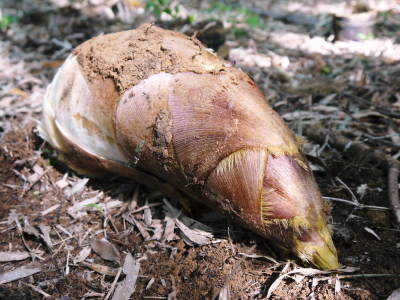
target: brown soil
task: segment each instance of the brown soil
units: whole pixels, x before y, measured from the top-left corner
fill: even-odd
[[[117,246],[121,253],[128,251],[135,254],[146,253],[146,258],[142,263],[134,299],[143,299],[147,296],[157,296],[162,297],[171,292],[174,281],[178,299],[209,299],[218,294],[221,288],[228,282],[234,299],[247,299],[259,290],[264,297],[270,285],[278,276],[285,262],[274,264],[263,258],[257,259],[245,258],[238,253],[256,253],[260,255],[275,255],[269,245],[258,237],[234,225],[230,226],[231,241],[225,239],[221,242],[199,247],[188,247],[182,240],[171,242],[167,245],[159,245],[155,242],[146,242],[134,231],[128,234],[121,234],[124,230],[121,218],[114,218],[114,224],[120,233],[110,230],[109,240]],[[2,219],[6,220],[12,208],[27,217],[32,225],[45,224],[51,226],[59,224],[69,229],[74,222],[68,217],[66,211],[71,201],[56,189],[43,191],[43,187],[62,178],[64,170],[54,168],[48,172],[44,181],[33,187],[20,199],[21,190],[10,188],[11,184],[21,188],[25,182],[12,170],[16,170],[22,174],[27,173],[32,162],[22,160],[32,157],[40,144],[31,127],[15,129],[3,138],[1,154],[1,181],[8,186],[0,186],[1,209]],[[378,211],[351,210],[348,206],[337,204],[333,206],[334,232],[334,239],[342,263],[360,268],[359,274],[396,274],[400,261],[398,246],[400,239],[397,231],[389,230],[393,221],[389,213]],[[105,292],[100,277],[81,266],[71,266],[69,275],[65,275],[66,258],[64,248],[57,254],[43,247],[42,242],[34,237],[24,234],[27,244],[33,249],[39,248],[43,250],[44,261],[39,261],[45,271],[33,276],[33,282],[55,298],[66,297],[76,299],[89,292]],[[291,299],[308,296],[313,292],[317,299],[381,299],[400,284],[399,278],[353,278],[341,279],[342,290],[338,296],[334,293],[334,280],[320,282],[314,289],[310,280],[304,280],[299,284],[287,278],[274,293],[274,299]],[[332,171],[348,182],[352,182],[355,186],[361,183],[367,183],[371,188],[384,186],[384,171],[361,161],[347,161],[336,152],[336,157],[332,157]],[[0,289],[0,298],[9,299],[33,299],[40,297],[20,281],[4,285]],[[0,251],[8,251],[10,242],[14,250],[25,250],[20,240],[20,236],[14,228],[7,228],[3,233]],[[123,181],[108,182],[92,180],[90,190],[103,191],[111,195],[122,187],[132,190],[129,182]],[[80,222],[87,228],[101,229],[102,217],[100,213],[91,213]],[[364,201],[370,205],[389,206],[385,197],[378,193],[373,193]],[[60,208],[43,218],[39,213],[55,203],[62,203]],[[323,194],[332,193],[327,179],[320,177]],[[74,238],[69,244],[72,249],[71,254],[76,255],[81,248]],[[380,241],[364,230],[365,227],[372,227],[381,239]],[[2,271],[25,263],[3,263]],[[43,157],[37,157],[37,162],[44,168],[50,165]],[[199,214],[194,214],[195,219],[203,219],[206,208],[201,208]],[[149,289],[145,288],[153,277],[154,282]],[[108,264],[95,256],[95,261],[102,264]],[[224,229],[219,237],[225,238],[227,233]],[[129,198],[132,192],[124,192],[123,196]],[[223,229],[226,224],[219,222],[218,227]],[[104,280],[113,281],[112,277],[105,276]],[[211,220],[207,224],[216,225]],[[344,192],[335,192],[335,196]],[[347,165],[355,164],[358,168]],[[367,169],[369,176],[364,176]],[[70,284],[75,285],[72,290]]]
[[[177,299],[211,299],[220,294],[222,288],[229,288],[231,299],[265,299],[269,289],[281,273],[309,267],[276,250],[273,245],[204,207],[194,207],[183,213],[213,228],[215,237],[211,244],[200,246],[188,246],[177,233],[172,240],[164,242],[145,240],[137,226],[133,226],[122,217],[129,207],[121,206],[106,213],[93,207],[76,220],[67,212],[75,203],[101,195],[99,203],[119,200],[130,206],[138,184],[119,178],[91,179],[81,191],[68,198],[65,193],[66,189],[73,187],[81,178],[60,163],[52,149],[36,136],[32,118],[39,118],[41,97],[56,68],[69,52],[58,55],[61,46],[50,42],[52,38],[69,41],[73,47],[100,32],[114,32],[138,26],[89,17],[86,11],[69,8],[53,8],[52,13],[45,13],[39,8],[25,7],[27,13],[18,24],[0,33],[0,50],[9,49],[0,55],[0,90],[0,251],[29,251],[36,254],[38,258],[0,263],[0,275],[17,267],[33,264],[41,265],[42,271],[25,278],[0,285],[0,299],[42,299],[45,292],[52,299],[81,299],[85,297],[104,298],[110,290],[114,277],[97,273],[84,264],[73,262],[83,248],[90,246],[89,238],[106,236],[122,256],[130,252],[141,264],[139,276],[132,299],[165,299],[175,291]],[[394,156],[400,148],[388,135],[389,126],[399,133],[400,106],[399,101],[399,62],[386,62],[376,58],[346,53],[323,55],[274,44],[272,38],[267,41],[252,33],[252,41],[239,40],[235,47],[253,48],[255,42],[259,53],[288,56],[291,63],[287,73],[273,66],[267,70],[247,65],[240,66],[250,73],[280,114],[288,116],[289,124],[296,131],[303,126],[318,125],[348,137],[356,143],[366,143],[373,149]],[[400,286],[400,230],[391,210],[373,210],[331,200],[333,238],[342,264],[359,269],[351,273],[299,275],[295,274],[284,278],[272,294],[272,299],[386,299],[391,292]],[[318,158],[309,157],[312,164],[324,168],[314,172],[323,195],[352,201],[349,188],[363,205],[391,207],[387,196],[387,170],[384,163],[371,158],[370,154],[358,155],[334,145],[327,139],[326,148]],[[40,224],[50,226],[53,246],[49,248],[42,238],[19,230],[11,217],[16,212],[19,222],[23,225],[25,218],[36,230]],[[154,191],[140,187],[136,208],[164,200]],[[120,266],[115,262],[106,261],[93,252],[86,259],[86,263],[96,263],[115,271]],[[285,25],[289,31],[308,33],[304,25],[285,24],[271,20],[271,33]],[[386,17],[380,15],[382,36],[393,36],[389,22],[399,13]],[[153,222],[164,226],[164,205],[151,207]],[[290,119],[289,114],[298,111],[313,112],[312,118],[303,123],[297,119]],[[46,172],[38,181],[31,181],[38,166]],[[305,150],[324,144],[325,137],[318,141],[310,141]],[[133,215],[143,224],[145,215],[141,211]],[[45,215],[41,213],[56,205],[55,209]],[[348,78],[361,77],[355,84]],[[179,204],[170,199],[173,205],[181,209]],[[337,278],[340,283],[340,292],[334,292],[338,287]],[[20,1],[31,5],[37,1]],[[291,80],[303,83],[299,85],[291,84]],[[148,231],[152,234],[157,230],[153,227]],[[330,69],[333,73],[322,75]],[[273,262],[267,256],[278,261]]]

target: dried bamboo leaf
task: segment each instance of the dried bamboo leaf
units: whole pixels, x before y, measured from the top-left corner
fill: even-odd
[[[90,243],[91,246],[94,252],[95,252],[102,258],[109,261],[113,261],[119,263],[121,262],[121,259],[120,254],[118,250],[114,245],[104,238],[100,239],[92,239]]]
[[[140,269],[140,263],[132,257],[132,256],[129,252],[125,258],[123,267],[123,271],[126,276],[123,282],[119,283],[111,300],[129,300],[130,296],[134,293],[136,286],[136,282],[138,278]]]
[[[0,284],[2,284],[10,282],[24,278],[32,275],[42,271],[41,267],[37,266],[25,265],[26,266],[19,267],[10,271],[8,271],[0,273]]]
[[[15,251],[13,252],[0,252],[0,262],[18,261],[23,260],[30,257],[30,256],[29,252],[23,251]]]

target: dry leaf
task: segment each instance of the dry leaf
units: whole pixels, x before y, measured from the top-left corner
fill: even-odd
[[[395,290],[394,290],[386,300],[396,300],[400,299],[400,288],[399,288]]]
[[[84,261],[90,254],[91,252],[91,248],[89,247],[84,247],[79,253],[73,260],[74,264],[77,264]]]
[[[50,237],[50,232],[51,228],[48,226],[40,223],[39,228],[42,233],[40,236],[43,240],[49,249],[52,249],[53,245],[53,244]]]
[[[92,239],[90,243],[91,246],[94,252],[96,252],[102,259],[116,262],[120,264],[121,260],[120,254],[118,250],[114,245],[104,238],[100,239]]]
[[[92,263],[82,262],[80,263],[88,267],[94,271],[101,274],[111,276],[116,276],[118,272],[118,269],[109,267],[105,265],[98,264]]]
[[[86,185],[89,180],[89,178],[83,178],[85,179],[80,179],[75,185],[68,189],[66,189],[65,194],[66,197],[70,197],[81,192],[82,192]]]
[[[23,251],[24,252],[19,251],[15,251],[13,252],[0,252],[0,262],[18,261],[23,260],[30,257],[30,256],[29,252]]]
[[[268,290],[267,297],[265,298],[269,299],[271,296],[273,292],[280,284],[284,278],[290,276],[288,275],[296,274],[300,274],[304,276],[310,276],[320,274],[328,274],[332,272],[328,271],[323,271],[311,268],[299,268],[279,276],[274,282],[273,282]]]
[[[134,293],[135,289],[136,282],[139,274],[140,267],[140,263],[132,257],[132,256],[129,252],[125,258],[123,267],[123,271],[126,276],[124,280],[120,283],[118,285],[112,298],[112,300],[128,300],[133,293]]]
[[[103,195],[103,192],[100,192],[99,194],[94,197],[85,200],[74,204],[74,205],[68,208],[68,214],[72,217],[76,219],[81,217],[87,214],[86,211],[87,210],[92,206],[98,203]]]
[[[26,266],[19,267],[11,271],[7,271],[2,273],[0,273],[0,284],[2,284],[10,282],[24,278],[30,276],[39,272],[41,272],[41,267],[39,266],[36,267],[32,266],[24,265]]]

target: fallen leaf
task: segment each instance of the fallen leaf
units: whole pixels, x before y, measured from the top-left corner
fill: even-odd
[[[30,256],[29,252],[23,251],[16,251],[14,252],[0,252],[0,262],[18,261],[23,260],[30,257]]]
[[[84,261],[90,254],[91,252],[91,248],[89,247],[84,247],[79,253],[73,260],[74,264],[77,264]]]
[[[19,267],[11,271],[7,271],[2,273],[0,273],[0,284],[2,284],[10,282],[24,278],[30,276],[39,272],[41,272],[41,267],[39,266],[36,267],[32,266],[24,265],[26,266]]]
[[[66,189],[64,193],[66,197],[70,197],[81,192],[82,192],[86,185],[89,180],[89,178],[79,179],[78,181],[75,185],[68,189]]]
[[[105,265],[98,264],[92,263],[88,263],[83,261],[81,263],[94,271],[101,274],[115,277],[117,275],[118,271],[118,269],[109,267]]]
[[[121,260],[119,251],[117,249],[114,245],[104,238],[100,239],[92,239],[90,243],[91,246],[94,252],[96,252],[99,256],[105,260],[112,261],[116,262],[120,264]]]
[[[389,295],[389,297],[385,300],[396,300],[400,299],[400,288],[399,288],[395,290]]]
[[[135,290],[137,280],[139,275],[140,265],[139,261],[135,260],[132,255],[128,253],[125,258],[123,267],[123,271],[126,276],[124,280],[120,283],[118,285],[112,298],[112,300],[128,300]]]

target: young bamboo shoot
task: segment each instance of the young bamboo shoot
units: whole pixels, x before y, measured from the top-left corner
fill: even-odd
[[[276,242],[301,258],[322,269],[335,269],[339,267],[336,251],[326,224],[326,214],[317,184],[293,134],[278,115],[266,102],[264,97],[250,77],[210,52],[194,38],[146,24],[135,30],[99,36],[84,43],[74,50],[57,73],[48,88],[43,103],[43,119],[39,129],[41,136],[55,148],[69,167],[81,174],[96,176],[113,173],[129,177],[152,188],[161,190],[173,197],[193,199],[222,210],[249,229]]]

